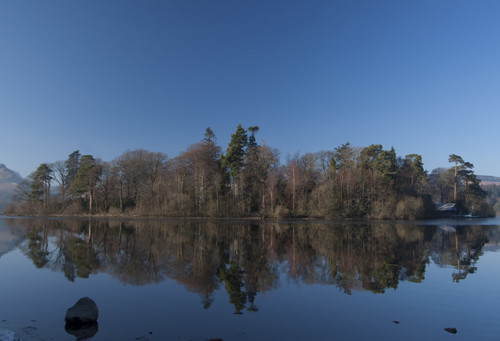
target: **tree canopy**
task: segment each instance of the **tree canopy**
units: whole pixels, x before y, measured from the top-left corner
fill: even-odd
[[[163,152],[152,152],[142,149],[128,150],[111,161],[103,161],[89,154],[83,155],[76,149],[64,160],[41,164],[33,174],[18,186],[16,200],[5,212],[16,214],[76,214],[80,213],[121,215],[126,214],[137,215],[231,217],[312,217],[343,218],[360,217],[390,219],[419,219],[436,215],[436,204],[454,203],[462,213],[492,214],[493,208],[473,170],[474,165],[455,154],[451,154],[448,160],[453,167],[433,170],[428,175],[421,155],[413,153],[398,157],[394,148],[386,149],[380,144],[372,144],[366,147],[356,147],[347,142],[329,150],[288,156],[284,164],[280,162],[279,151],[265,144],[259,145],[255,136],[261,129],[257,126],[251,126],[246,130],[238,123],[223,154],[212,129],[208,127],[199,140],[171,160]]]

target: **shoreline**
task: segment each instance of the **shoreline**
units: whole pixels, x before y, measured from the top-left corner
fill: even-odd
[[[287,217],[283,218],[247,216],[248,217],[194,217],[172,216],[152,216],[130,215],[86,214],[74,214],[70,215],[64,214],[38,215],[5,215],[0,213],[0,218],[15,219],[45,219],[49,220],[56,219],[79,220],[86,219],[97,220],[128,221],[146,221],[150,220],[176,222],[204,222],[250,222],[263,224],[268,223],[277,223],[282,224],[299,222],[318,223],[412,223],[412,222],[454,219],[464,221],[470,221],[494,218],[497,216],[469,216],[463,215],[445,216],[441,216],[419,219],[382,219],[363,217],[352,217],[348,218],[330,217]]]

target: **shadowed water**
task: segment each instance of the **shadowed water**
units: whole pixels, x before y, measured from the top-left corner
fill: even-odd
[[[99,306],[99,327],[91,340],[276,340],[280,339],[295,340],[448,339],[496,339],[500,333],[497,321],[500,272],[500,220],[444,220],[421,223],[278,223],[163,221],[158,220],[134,221],[35,219],[0,219],[0,335],[14,332],[25,339],[74,340],[75,336],[65,332],[64,313],[79,297],[90,296]]]

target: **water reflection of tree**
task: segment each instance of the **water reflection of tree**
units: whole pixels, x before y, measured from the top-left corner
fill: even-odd
[[[439,229],[439,232],[436,237],[441,243],[440,248],[440,252],[433,254],[433,261],[444,266],[453,266],[456,270],[452,275],[453,281],[458,282],[464,279],[470,274],[475,273],[477,269],[476,264],[479,258],[482,254],[482,248],[489,240],[487,235],[480,229],[476,227],[466,226],[446,226]]]
[[[48,256],[49,256],[48,247],[48,241],[47,230],[44,224],[42,227],[38,229],[29,231],[28,236],[27,234],[28,240],[29,255],[33,262],[36,267],[40,268],[46,265],[49,261]]]
[[[233,305],[235,310],[234,313],[236,314],[240,314],[244,308],[247,300],[247,296],[243,289],[244,285],[243,280],[243,276],[244,272],[240,266],[233,261],[232,261],[226,266],[221,267],[219,271],[219,275],[220,281],[224,283],[226,292],[228,293],[229,298],[229,302]]]
[[[95,244],[91,237],[92,226],[90,221],[87,225],[81,222],[62,225],[61,221],[57,220],[47,220],[39,222],[28,221],[27,246],[27,253],[37,267],[49,267],[53,269],[62,271],[68,280],[73,281],[77,277],[87,278],[91,273],[99,268],[99,263],[94,250]],[[49,250],[49,228],[55,240],[53,248]],[[73,233],[68,233],[67,229],[70,224]],[[88,231],[88,235],[82,233],[82,229]]]
[[[188,290],[199,295],[203,306],[208,309],[213,301],[214,293],[222,285],[236,313],[259,311],[256,300],[259,295],[278,286],[280,273],[284,272],[289,279],[298,283],[334,285],[349,295],[360,289],[382,294],[389,289],[396,289],[401,281],[423,282],[426,268],[430,260],[441,266],[454,267],[453,280],[458,281],[475,272],[477,261],[482,253],[482,247],[491,238],[500,239],[498,229],[471,226],[442,228],[392,224],[256,224],[240,223],[135,221],[28,220],[17,223],[27,229],[25,251],[37,267],[49,267],[63,272],[70,282],[79,277],[87,277],[96,272],[106,272],[128,284],[141,285],[160,282],[167,277],[176,280]]]

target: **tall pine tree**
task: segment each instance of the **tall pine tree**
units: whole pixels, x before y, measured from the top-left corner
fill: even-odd
[[[238,124],[235,133],[231,134],[231,139],[228,145],[225,156],[223,157],[222,164],[224,169],[229,169],[229,175],[234,179],[235,176],[239,174],[244,164],[244,158],[248,141],[247,135],[245,129],[242,128],[241,124]]]

